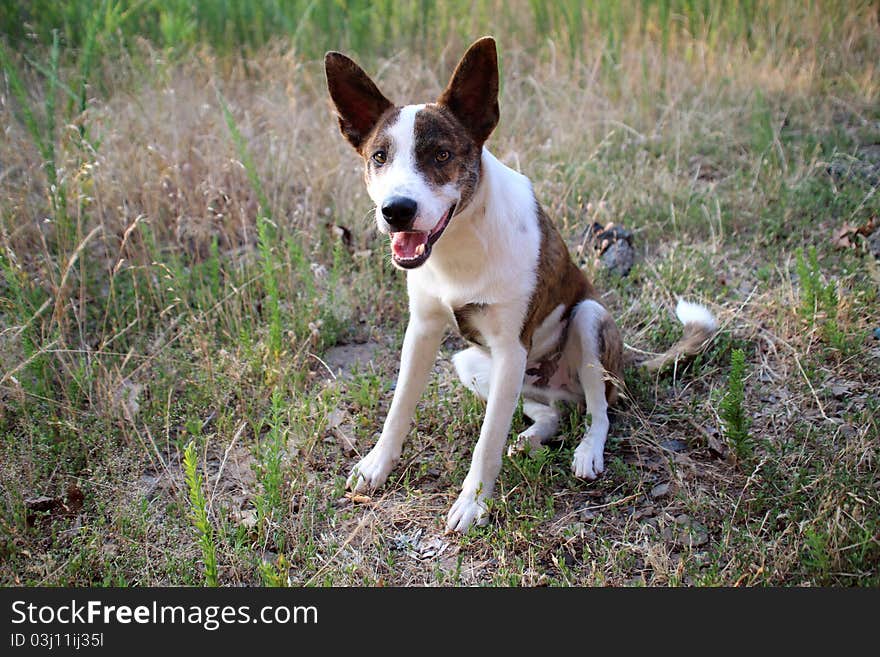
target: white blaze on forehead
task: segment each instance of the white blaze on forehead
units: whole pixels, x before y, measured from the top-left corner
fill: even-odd
[[[410,188],[415,186],[417,173],[416,171],[414,147],[415,143],[414,132],[415,116],[425,105],[410,105],[402,107],[393,124],[386,127],[385,132],[391,143],[387,154],[389,159],[386,165],[378,169],[374,169],[368,184],[369,194],[379,208],[389,196],[406,196]]]
[[[400,196],[414,200],[418,206],[417,215],[412,229],[418,231],[430,231],[444,215],[450,206],[458,200],[458,191],[448,184],[439,189],[433,189],[416,165],[415,146],[415,122],[417,114],[424,108],[425,104],[402,106],[393,124],[384,129],[391,143],[387,153],[388,163],[380,168],[374,168],[369,176],[367,186],[369,195],[377,206],[376,215],[380,228],[384,225],[380,207],[391,197]]]
[[[426,107],[423,103],[419,105],[409,105],[402,107],[394,124],[388,127],[386,131],[394,145],[394,157],[402,159],[406,158],[410,163],[414,163],[415,159],[414,148],[415,138],[414,134],[415,130],[415,121],[417,113]]]

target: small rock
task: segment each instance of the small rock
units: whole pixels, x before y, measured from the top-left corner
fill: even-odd
[[[729,450],[725,442],[716,436],[710,436],[708,440],[708,446],[710,451],[711,451],[721,458],[725,458]]]
[[[356,367],[362,369],[370,363],[379,351],[380,346],[376,341],[357,344],[344,344],[335,346],[327,350],[322,359],[334,376],[350,377]]]
[[[601,256],[601,260],[608,269],[622,277],[626,276],[632,268],[635,261],[635,252],[632,246],[626,241],[616,241],[610,245]]]
[[[880,340],[880,327],[874,329],[873,334],[873,338],[876,340]]]
[[[650,493],[650,497],[657,499],[662,498],[668,496],[670,489],[670,485],[668,482],[666,483],[659,484],[653,487]]]
[[[348,413],[344,409],[338,408],[334,408],[327,416],[327,426],[333,429],[337,429],[344,422],[348,419]]]
[[[584,521],[591,520],[596,517],[597,513],[590,509],[583,509],[579,514],[579,518]]]
[[[846,397],[849,393],[849,387],[842,385],[838,384],[832,386],[831,389],[832,395],[836,398],[840,399]]]
[[[675,439],[661,441],[660,446],[664,449],[670,451],[679,453],[686,451],[688,447],[687,443],[681,440]]]
[[[139,486],[143,492],[143,496],[147,499],[151,499],[154,497],[160,482],[160,477],[148,474],[143,474],[139,479]]]
[[[681,547],[695,547],[703,545],[708,542],[708,531],[706,527],[700,523],[693,521],[689,515],[685,514],[681,514],[675,518],[675,524],[681,528],[674,532],[664,533],[664,537],[668,540],[671,538],[674,543]]]
[[[635,259],[635,252],[632,244],[633,238],[633,233],[622,226],[611,223],[604,225],[594,222],[586,228],[584,235],[584,244],[590,243],[594,251],[598,253],[601,261],[606,268],[622,277],[627,275],[633,266]]]
[[[690,539],[688,543],[691,547],[696,547],[704,545],[708,542],[708,530],[702,525],[698,523],[694,523],[689,529],[688,538]]]

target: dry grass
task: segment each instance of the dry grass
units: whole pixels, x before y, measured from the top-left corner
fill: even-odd
[[[442,520],[467,466],[483,410],[453,379],[448,358],[462,342],[448,338],[400,466],[384,489],[366,500],[343,496],[344,474],[375,439],[390,400],[406,309],[402,277],[387,264],[386,247],[373,230],[359,162],[338,134],[326,97],[321,63],[275,45],[243,61],[201,52],[171,63],[145,45],[100,73],[106,90],[57,132],[58,171],[66,213],[53,212],[41,157],[20,120],[8,88],[0,88],[5,139],[0,146],[0,238],[4,267],[0,369],[1,581],[30,584],[200,584],[198,540],[189,522],[180,453],[190,440],[200,449],[222,583],[367,584],[636,585],[879,584],[880,482],[877,477],[880,346],[869,334],[880,325],[878,264],[863,249],[835,250],[830,235],[844,224],[859,225],[880,213],[876,182],[826,171],[839,160],[879,167],[863,154],[880,140],[878,97],[880,42],[872,17],[855,11],[829,35],[813,9],[778,25],[800,48],[750,47],[697,34],[622,34],[617,61],[599,32],[588,32],[575,58],[554,41],[535,48],[528,34],[498,34],[503,68],[502,123],[488,145],[502,160],[531,176],[540,199],[575,249],[589,220],[620,222],[635,232],[640,261],[627,279],[617,279],[586,259],[630,345],[655,350],[677,335],[669,310],[677,294],[704,300],[718,313],[723,331],[703,357],[659,378],[628,372],[628,393],[613,422],[605,476],[590,484],[570,476],[571,441],[532,460],[505,461],[491,526],[458,538],[442,535]],[[408,102],[436,96],[466,43],[454,38],[428,60],[404,52],[368,65],[389,97]],[[744,406],[756,445],[750,458],[736,459],[719,416],[733,346],[747,354]],[[832,288],[832,300],[808,309],[794,251],[809,244],[819,249],[817,284]],[[243,136],[268,206],[263,208],[221,110],[222,96]],[[365,344],[353,374],[330,376],[338,344]],[[271,278],[277,286],[282,346],[271,348]],[[57,499],[50,511],[34,512],[34,497]],[[41,90],[36,74],[27,81],[39,107]],[[260,238],[260,217],[269,213],[272,231]],[[574,410],[568,437],[585,420]]]

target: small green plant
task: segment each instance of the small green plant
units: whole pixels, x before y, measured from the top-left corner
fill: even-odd
[[[286,414],[286,405],[281,391],[277,387],[272,394],[268,423],[268,431],[263,435],[257,448],[256,473],[262,489],[254,498],[260,530],[269,533],[271,528],[277,528],[279,522],[284,515],[286,508],[284,464],[284,456],[288,432],[283,425]],[[284,537],[282,531],[274,531],[272,537],[278,549],[283,549]]]
[[[197,534],[205,565],[205,579],[208,586],[214,587],[218,586],[218,577],[213,527],[208,519],[207,504],[203,490],[203,479],[198,467],[194,444],[190,442],[184,450],[184,463],[185,477],[192,509],[192,518]]]
[[[848,347],[848,339],[838,320],[838,296],[834,282],[823,284],[821,271],[815,247],[810,247],[806,256],[801,248],[796,251],[796,270],[801,286],[801,301],[799,312],[810,327],[818,325],[823,341],[829,346],[840,351],[846,351]]]
[[[831,570],[831,558],[829,554],[828,536],[820,530],[814,527],[808,527],[804,534],[803,557],[803,564],[813,576],[817,577],[820,582],[824,581]]]
[[[284,554],[280,554],[275,563],[265,560],[260,563],[258,568],[263,585],[269,587],[280,588],[290,586],[290,581],[288,573],[290,568],[290,564]]]
[[[720,416],[723,422],[725,437],[740,459],[745,459],[752,455],[753,440],[749,433],[750,421],[743,408],[744,394],[745,362],[745,355],[742,349],[736,349],[732,351],[731,362],[731,370],[728,378],[727,391],[720,405]]]
[[[800,314],[811,326],[815,323],[817,314],[830,307],[836,308],[837,298],[833,284],[826,285],[822,283],[816,248],[810,247],[806,256],[800,247],[796,252],[796,271],[800,285]]]

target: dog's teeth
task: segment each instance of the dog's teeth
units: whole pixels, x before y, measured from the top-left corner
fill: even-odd
[[[418,244],[415,249],[415,253],[417,256],[421,256],[425,251],[425,245],[423,244]]]

